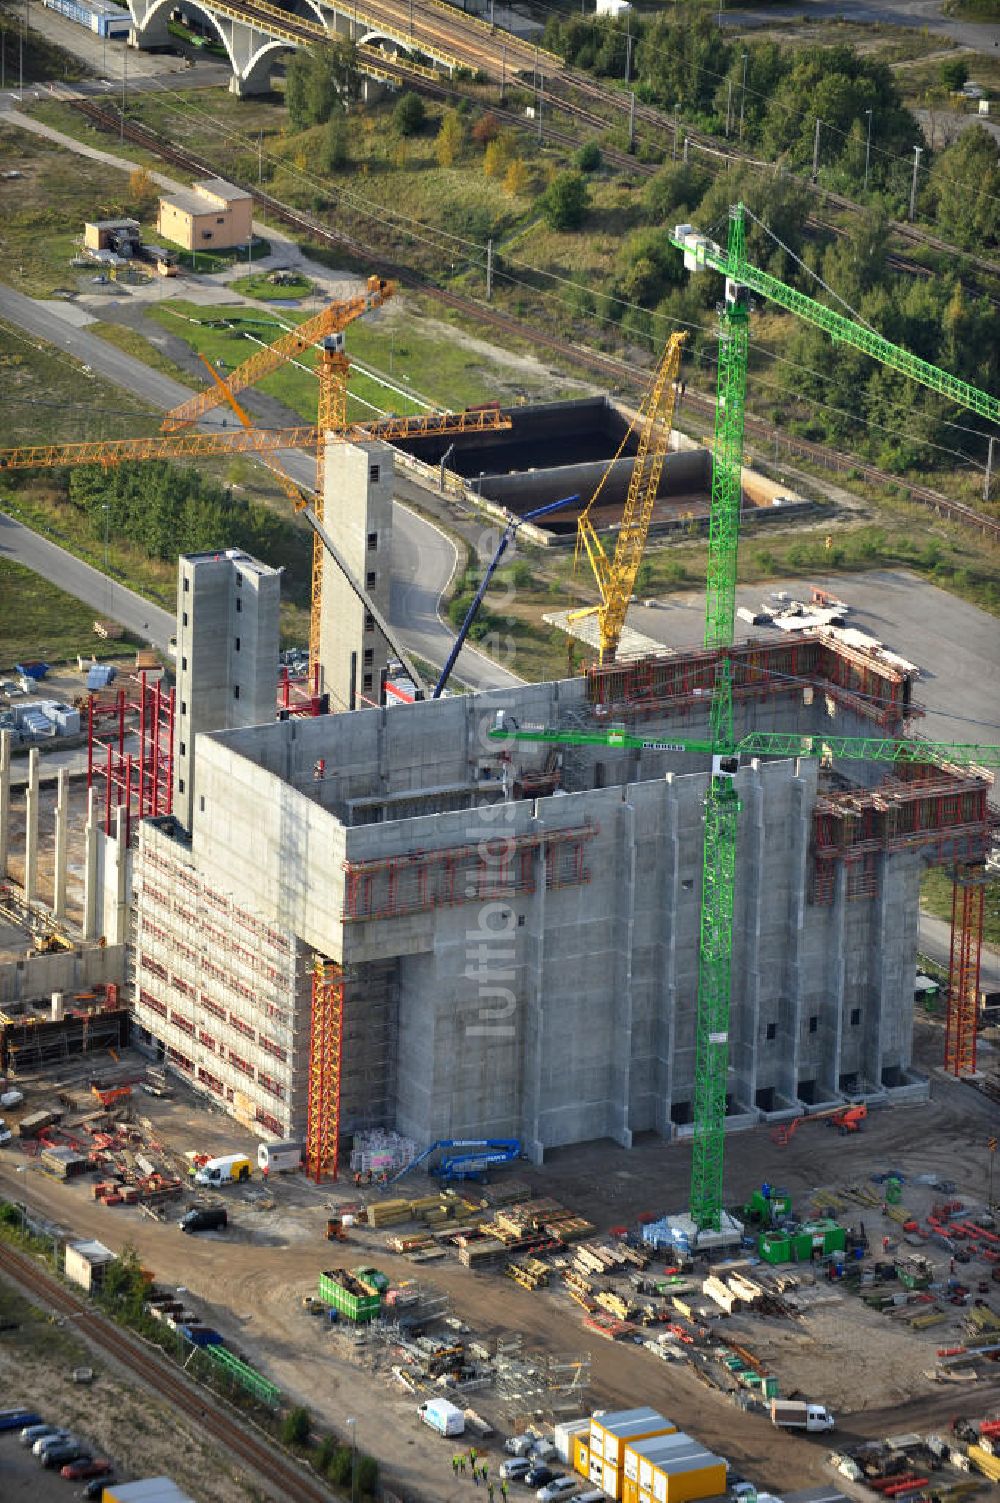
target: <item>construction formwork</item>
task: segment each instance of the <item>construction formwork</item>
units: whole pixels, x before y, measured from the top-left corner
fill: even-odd
[[[984,866],[961,864],[954,867],[950,954],[945,1035],[945,1070],[957,1076],[972,1074],[976,1069],[976,1046],[980,988],[980,972],[984,914],[985,886],[988,877]]]

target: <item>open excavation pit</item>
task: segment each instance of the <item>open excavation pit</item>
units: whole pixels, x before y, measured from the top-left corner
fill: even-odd
[[[397,447],[432,466],[441,464],[462,477],[469,489],[485,501],[500,505],[519,515],[570,495],[580,495],[581,502],[535,524],[538,542],[569,542],[575,537],[577,517],[603,480],[602,491],[590,514],[598,529],[613,529],[619,522],[637,450],[637,432],[628,430],[632,414],[606,397],[507,408],[513,427],[496,433],[406,439]],[[663,533],[708,523],[712,467],[710,450],[674,429],[661,475],[651,529]],[[769,520],[810,511],[810,502],[745,467],[743,474],[743,497],[748,519]]]

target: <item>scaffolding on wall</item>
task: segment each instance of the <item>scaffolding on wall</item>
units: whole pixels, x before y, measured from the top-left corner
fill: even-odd
[[[911,675],[858,649],[813,633],[803,633],[790,640],[776,642],[744,641],[726,649],[731,665],[734,699],[743,700],[802,693],[808,689],[828,695],[836,704],[886,728],[897,728],[924,710],[911,699]],[[587,698],[595,714],[638,716],[703,706],[714,684],[718,650],[699,650],[588,669]]]
[[[306,1137],[306,1173],[318,1184],[325,1178],[336,1178],[339,1170],[339,1157],[344,989],[342,968],[335,963],[317,956],[313,969]]]
[[[971,864],[955,865],[953,875],[952,912],[944,1061],[945,1070],[958,1077],[974,1073],[976,1069],[976,1047],[986,875],[985,867]]]
[[[175,689],[164,692],[160,675],[151,683],[145,669],[131,680],[132,689],[119,688],[108,701],[90,693],[87,708],[88,760],[88,792],[99,776],[105,779],[104,830],[110,835],[116,809],[126,808],[126,844],[130,843],[136,823],[144,817],[170,814],[172,806]],[[132,733],[138,733],[138,750],[126,751],[126,741]],[[102,738],[101,726],[110,724],[107,740]]]
[[[591,877],[585,861],[586,843],[598,833],[599,825],[589,822],[578,827],[510,838],[502,837],[472,845],[420,852],[413,855],[343,863],[346,876],[343,922],[387,919],[464,903],[533,893],[536,887],[535,858],[542,851],[546,861],[546,887],[552,889],[585,884]]]

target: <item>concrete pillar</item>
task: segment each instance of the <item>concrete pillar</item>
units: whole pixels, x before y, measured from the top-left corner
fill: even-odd
[[[127,807],[121,806],[115,810],[115,834],[111,837],[104,837],[104,918],[103,931],[109,945],[125,944],[127,937],[129,888],[129,873],[130,853],[126,838]]]
[[[635,807],[630,801],[622,804],[619,816],[621,829],[619,880],[616,885],[619,907],[618,916],[618,973],[615,979],[613,1001],[616,1013],[615,1044],[617,1057],[610,1072],[611,1097],[609,1105],[608,1135],[624,1148],[631,1148],[631,1095],[634,1005],[632,952],[634,943],[636,860]],[[623,790],[627,798],[632,789]]]
[[[39,778],[39,753],[37,748],[32,748],[29,753],[29,768],[26,795],[26,816],[25,851],[23,884],[25,899],[29,903],[35,900],[37,892],[38,854]]]
[[[836,862],[832,924],[830,932],[832,942],[828,956],[831,989],[830,1006],[832,1010],[830,1025],[832,1044],[826,1095],[831,1098],[840,1092],[840,1076],[844,1071],[844,1019],[846,976],[846,889],[847,868],[845,862]]]
[[[743,994],[738,1006],[734,995],[731,1029],[730,1062],[734,1072],[734,1090],[738,1101],[749,1109],[756,1109],[760,1035],[761,978],[762,974],[761,936],[769,894],[766,876],[765,854],[766,842],[763,789],[759,762],[755,761],[739,778],[738,789],[743,806],[739,832],[738,886],[734,919],[733,973],[743,975]],[[742,959],[740,955],[738,937],[742,932]]]
[[[677,928],[680,891],[678,803],[674,774],[668,772],[664,779],[662,854],[661,858],[662,884],[660,907],[663,925],[663,960],[659,999],[660,1016],[657,1031],[656,1107],[658,1132],[669,1140],[674,1133],[670,1113],[672,1102],[674,1046],[677,1009]]]
[[[10,808],[11,736],[10,730],[2,730],[0,734],[0,882],[7,876],[9,848]]]
[[[99,844],[100,837],[97,807],[97,790],[92,787],[88,793],[88,810],[85,831],[85,861],[83,938],[94,942],[99,936],[99,914],[101,910],[100,895]]]
[[[66,915],[67,858],[69,809],[69,769],[61,768],[57,776],[57,799],[55,815],[55,838],[52,910],[55,919],[62,920]]]
[[[545,847],[543,843],[538,850],[535,867],[535,887],[528,916],[529,947],[525,959],[525,1005],[523,1057],[524,1061],[524,1074],[521,1135],[523,1140],[525,1157],[535,1164],[542,1164],[544,1157],[540,1119],[542,1096],[541,1070],[545,1031],[544,987],[546,895],[547,889],[547,860]],[[544,828],[543,822],[535,818],[532,823],[532,833],[542,834]]]

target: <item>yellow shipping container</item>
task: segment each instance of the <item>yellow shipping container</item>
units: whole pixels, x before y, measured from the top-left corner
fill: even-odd
[[[574,1470],[582,1477],[589,1479],[590,1473],[590,1458],[589,1437],[588,1432],[572,1437],[572,1462]]]
[[[591,1419],[590,1438],[591,1452],[616,1469],[621,1467],[625,1446],[630,1442],[654,1436],[673,1433],[678,1428],[655,1409],[646,1407],[608,1413]]]
[[[637,1482],[640,1489],[648,1492],[652,1484],[652,1472],[654,1465],[663,1465],[668,1461],[676,1461],[685,1456],[700,1456],[706,1454],[703,1444],[681,1431],[674,1431],[637,1441],[629,1441],[624,1450],[623,1470],[625,1479]]]
[[[675,1471],[656,1469],[653,1475],[652,1498],[658,1503],[688,1503],[721,1495],[726,1492],[726,1469],[724,1461],[706,1453],[704,1465],[696,1465],[684,1470],[679,1462]],[[661,1479],[665,1479],[665,1488],[661,1494],[659,1486]]]

